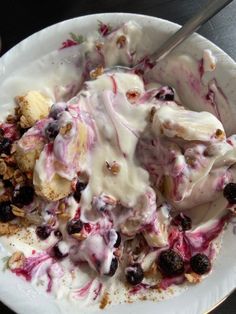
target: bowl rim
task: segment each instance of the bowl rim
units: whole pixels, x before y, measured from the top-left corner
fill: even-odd
[[[47,32],[52,33],[56,27],[61,27],[66,24],[75,22],[79,21],[79,23],[86,19],[91,18],[96,20],[104,18],[111,18],[115,16],[120,16],[125,17],[126,22],[131,19],[144,19],[144,20],[148,19],[152,22],[157,22],[167,24],[173,28],[173,29],[178,30],[176,29],[182,26],[176,23],[175,23],[168,20],[156,17],[142,14],[115,12],[107,13],[102,13],[90,14],[72,18],[68,19],[55,23],[36,32],[21,41],[14,46],[3,54],[0,59],[0,78],[1,76],[1,66],[3,63],[3,74],[5,69],[4,65],[6,62],[6,66],[10,62],[12,57],[14,60],[14,55],[19,51],[22,53],[28,46],[32,45],[32,42],[38,38],[42,34]],[[195,36],[208,44],[210,49],[214,49],[224,56],[225,60],[232,65],[236,67],[235,61],[222,49],[212,42],[203,36],[197,33],[191,36]],[[8,306],[16,310],[15,304],[10,304],[10,301],[3,300]],[[229,291],[222,297],[223,299],[231,292]],[[221,301],[218,299],[217,303]],[[211,305],[214,307],[214,304]]]

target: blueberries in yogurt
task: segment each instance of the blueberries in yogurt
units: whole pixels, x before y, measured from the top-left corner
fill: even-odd
[[[12,211],[11,203],[8,201],[3,201],[5,202],[0,202],[0,221],[4,223],[8,222],[14,219],[15,217],[15,216]]]
[[[77,220],[74,219],[70,220],[67,224],[67,231],[69,235],[73,234],[78,233],[82,230],[83,226],[83,222],[81,220]]]
[[[136,285],[141,283],[144,277],[144,273],[142,268],[140,264],[136,263],[127,267],[125,273],[127,282],[132,285]]]
[[[211,263],[209,259],[206,255],[202,253],[199,253],[195,255],[190,259],[190,265],[193,271],[198,274],[201,275],[202,275],[210,271],[211,265]]]
[[[112,259],[109,273],[105,274],[108,276],[112,277],[115,273],[118,267],[118,261],[116,257],[112,257],[114,258]]]
[[[78,181],[77,181],[76,185],[76,189],[73,196],[74,196],[75,200],[79,203],[81,198],[81,192],[86,188],[87,184],[86,182]]]
[[[50,110],[49,117],[50,117],[56,120],[57,119],[58,119],[60,114],[64,111],[66,110],[66,103],[61,102],[59,103],[53,104]]]
[[[46,239],[50,236],[51,232],[51,228],[50,227],[46,225],[41,225],[43,226],[37,226],[36,230],[36,234],[41,240],[45,240]]]
[[[163,274],[167,276],[168,277],[176,276],[184,273],[184,263],[183,259],[178,253],[171,249],[167,249],[169,250],[162,251],[159,256],[157,261],[157,265]]]
[[[181,231],[185,231],[190,230],[192,226],[192,222],[190,217],[187,216],[182,213],[179,214],[173,218],[172,223],[177,226],[178,226]]]
[[[48,124],[45,129],[45,135],[49,141],[53,141],[55,139],[59,132],[59,126],[57,122],[55,121],[49,123]]]
[[[5,153],[3,154],[9,155],[11,150],[12,143],[11,140],[10,140],[7,138],[4,137],[0,139],[0,154]]]
[[[23,207],[22,206],[31,204],[34,198],[34,189],[32,186],[24,185],[19,188],[15,189],[15,190],[13,193],[13,198],[12,200],[13,204],[19,207]]]
[[[226,199],[227,199],[230,204],[236,204],[236,183],[229,183],[224,187],[223,194]]]
[[[165,101],[173,101],[174,99],[174,92],[173,88],[172,88],[168,86],[163,86],[165,87],[161,87],[157,94],[155,96],[158,100]]]

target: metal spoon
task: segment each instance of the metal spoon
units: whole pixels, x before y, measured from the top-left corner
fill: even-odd
[[[196,31],[205,23],[227,5],[234,0],[209,0],[207,4],[204,8],[200,10],[200,12],[195,15],[183,26],[163,44],[161,46],[155,53],[150,56],[150,60],[155,64],[166,56],[186,39],[194,32]],[[124,66],[117,65],[106,69],[105,68],[105,72],[116,71],[132,71],[138,68],[141,64],[141,62],[131,68]]]

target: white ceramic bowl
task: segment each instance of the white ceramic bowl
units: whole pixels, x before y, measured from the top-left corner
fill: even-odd
[[[10,77],[16,68],[24,67],[28,63],[37,59],[57,49],[68,36],[69,32],[79,33],[86,36],[96,30],[98,20],[108,23],[114,26],[119,25],[130,20],[134,20],[144,28],[146,33],[150,37],[154,44],[153,48],[157,48],[165,39],[178,29],[178,25],[165,20],[152,17],[133,14],[117,13],[102,14],[85,16],[65,21],[47,28],[29,37],[17,45],[5,54],[0,60],[0,83]],[[156,303],[150,301],[118,305],[107,308],[103,313],[122,313],[126,314],[131,313],[141,314],[146,312],[150,313],[167,313],[171,314],[178,313],[185,314],[190,313],[195,314],[204,313],[212,308],[236,287],[235,233],[236,220],[230,223],[224,235],[223,244],[220,254],[216,260],[212,274],[206,278],[203,282],[190,288],[179,295],[167,300]],[[46,293],[40,292],[22,279],[14,275],[7,271],[1,273],[0,298],[3,302],[18,313],[30,314],[31,313],[37,314],[46,313],[54,314],[59,313],[83,313],[85,310],[79,310],[76,304],[73,305],[68,302],[55,299]],[[177,49],[200,59],[202,55],[203,50],[207,48],[211,50],[218,60],[217,67],[215,73],[218,84],[225,94],[229,99],[231,104],[236,104],[236,90],[235,86],[236,78],[236,65],[232,59],[219,48],[205,38],[195,34]],[[236,115],[233,115],[224,123],[233,125]],[[232,105],[229,112],[236,112],[236,106]]]

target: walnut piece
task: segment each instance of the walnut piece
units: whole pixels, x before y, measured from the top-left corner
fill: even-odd
[[[8,262],[8,266],[11,270],[12,269],[18,268],[23,266],[25,260],[25,256],[24,256],[23,252],[19,251],[15,252],[14,252],[12,256],[9,258]]]
[[[200,282],[201,280],[201,276],[193,272],[189,273],[185,273],[185,276],[188,282],[191,283],[196,284]]]
[[[4,223],[0,223],[0,236],[6,235],[7,236],[16,234],[20,229],[20,227],[18,225],[14,224]]]

